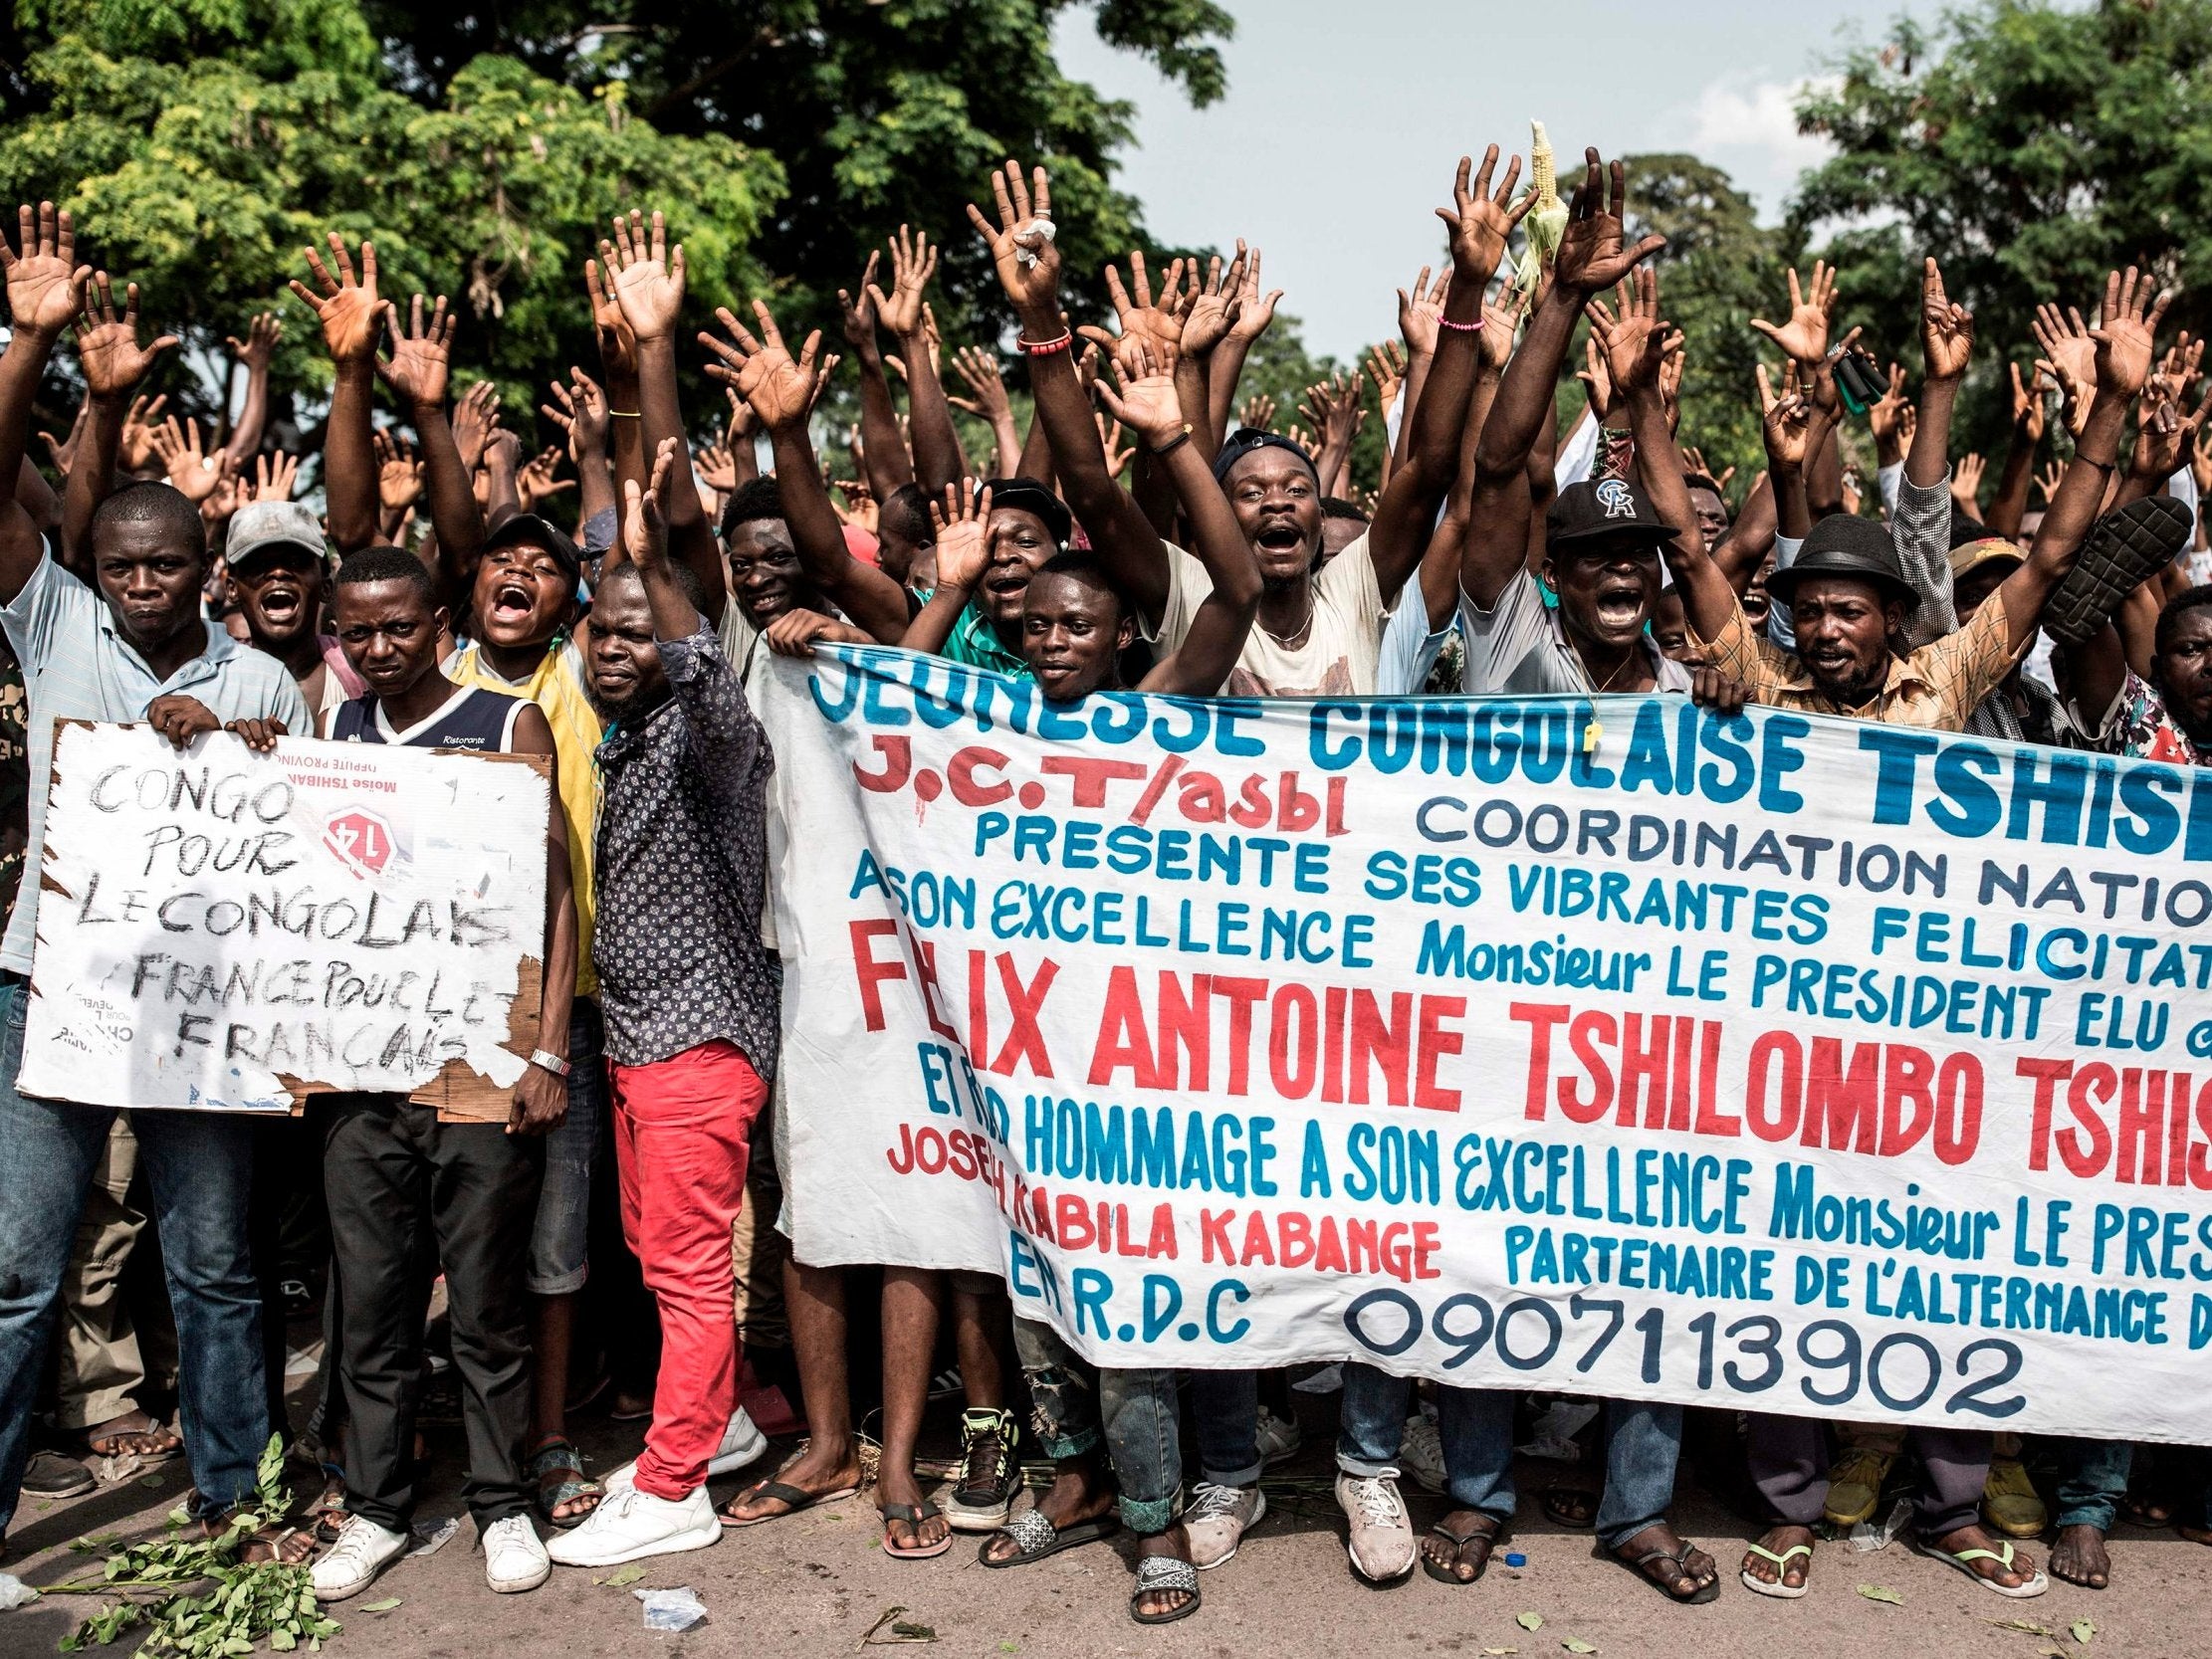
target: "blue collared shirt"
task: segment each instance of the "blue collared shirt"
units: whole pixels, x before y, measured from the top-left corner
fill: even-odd
[[[276,658],[238,644],[218,625],[206,622],[206,648],[161,682],[119,633],[106,598],[57,563],[50,548],[13,602],[0,608],[0,621],[21,660],[29,702],[29,847],[32,860],[0,943],[0,968],[26,974],[32,969],[47,801],[57,720],[118,723],[142,721],[151,702],[173,693],[194,697],[223,722],[254,718],[279,720],[293,735],[312,736],[314,721],[288,669]]]

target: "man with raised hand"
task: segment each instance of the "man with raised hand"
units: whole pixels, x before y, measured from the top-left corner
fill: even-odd
[[[0,621],[22,662],[30,702],[29,846],[41,847],[57,721],[147,722],[181,748],[203,731],[237,730],[258,747],[312,727],[308,710],[284,665],[238,644],[200,614],[208,556],[199,511],[165,483],[113,487],[112,463],[131,389],[174,336],[138,343],[134,287],[117,316],[107,278],[75,265],[71,218],[47,203],[19,210],[19,253],[0,243],[12,331],[0,365],[0,478],[19,476],[35,390],[61,332],[73,326],[93,399],[85,450],[73,465],[70,487],[87,528],[91,584],[62,568],[13,495],[0,504]],[[131,1117],[152,1193],[179,1344],[181,1427],[193,1478],[192,1514],[214,1536],[256,1488],[257,1464],[272,1432],[264,1390],[260,1299],[247,1248],[253,1127],[244,1117],[196,1112],[146,1112]],[[40,898],[37,879],[22,883],[0,949],[0,1240],[7,1278],[0,1300],[0,1535],[15,1511],[50,1319],[90,1179],[108,1141],[114,1111],[21,1096],[17,1089]],[[271,1530],[247,1542],[242,1559],[303,1559],[313,1541]]]
[[[340,1093],[320,1102],[333,1264],[335,1377],[345,1408],[346,1521],[312,1574],[316,1597],[329,1602],[355,1596],[407,1549],[417,1495],[415,1437],[430,1278],[424,1263],[435,1262],[445,1280],[469,1454],[464,1495],[477,1526],[489,1588],[502,1594],[533,1590],[550,1575],[550,1560],[532,1526],[523,1444],[531,1413],[530,1311],[525,1286],[547,1135],[567,1113],[565,1039],[576,942],[564,814],[547,817],[541,1037],[515,1088],[508,1122],[440,1122],[436,1109],[395,1093]],[[553,736],[540,709],[523,700],[453,683],[439,671],[438,646],[447,621],[423,564],[402,549],[381,545],[348,556],[333,581],[332,616],[342,648],[368,690],[324,717],[322,733],[332,741],[546,756],[558,771]]]
[[[766,1104],[779,1039],[778,979],[759,940],[766,864],[765,809],[774,758],[734,669],[723,656],[691,568],[671,558],[660,504],[682,450],[672,437],[659,442],[649,490],[625,479],[625,520],[594,595],[589,652],[593,691],[611,726],[597,753],[602,785],[596,872],[601,903],[595,945],[605,1019],[624,1231],[658,1307],[663,1343],[652,1419],[642,1457],[577,1528],[554,1541],[550,1553],[561,1564],[593,1567],[714,1545],[722,1528],[704,1484],[737,1409],[739,1364],[731,1234],[744,1194],[752,1123]]]

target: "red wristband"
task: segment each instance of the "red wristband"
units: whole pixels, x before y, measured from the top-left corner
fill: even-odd
[[[1458,322],[1443,316],[1439,313],[1438,319],[1440,326],[1462,332],[1480,332],[1484,325],[1480,317],[1471,322]]]
[[[1055,339],[1038,342],[1017,338],[1017,343],[1025,354],[1034,357],[1052,354],[1070,349],[1073,336],[1071,332],[1065,332]]]

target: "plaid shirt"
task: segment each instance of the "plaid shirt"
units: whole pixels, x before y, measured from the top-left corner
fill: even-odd
[[[598,914],[594,947],[609,1058],[623,1066],[645,1065],[719,1039],[737,1045],[764,1079],[774,1076],[779,1033],[779,992],[773,959],[760,945],[766,863],[765,806],[774,760],[764,731],[714,634],[704,623],[691,637],[660,641],[659,656],[671,684],[671,699],[633,726],[616,723],[595,751],[602,785],[596,848]]]
[[[1688,640],[1713,668],[1744,685],[1755,703],[1798,711],[1950,731],[1963,731],[1977,707],[1998,687],[2022,654],[2013,650],[2003,604],[1986,601],[1960,629],[1921,647],[1904,658],[1891,657],[1884,686],[1869,704],[1855,708],[1838,704],[1817,690],[1798,657],[1753,631],[1738,604],[1715,640],[1706,643],[1691,626]]]

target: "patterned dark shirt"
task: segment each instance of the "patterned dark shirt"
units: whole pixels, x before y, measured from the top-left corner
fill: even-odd
[[[594,944],[609,1057],[620,1065],[646,1065],[713,1041],[726,1039],[741,1049],[765,1080],[774,1074],[779,1033],[778,993],[770,958],[760,945],[766,860],[765,803],[774,760],[766,735],[713,632],[704,626],[686,639],[661,641],[659,655],[672,687],[671,700],[633,726],[615,723],[596,751],[602,791],[597,834],[597,924]]]
[[[0,916],[11,910],[27,864],[29,781],[28,701],[21,664],[4,634],[0,634]]]

